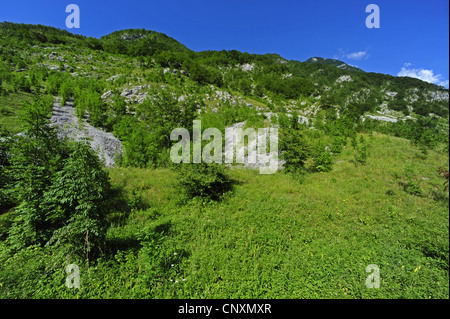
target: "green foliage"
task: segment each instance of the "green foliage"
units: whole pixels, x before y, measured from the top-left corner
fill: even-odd
[[[404,138],[409,139],[413,145],[421,149],[421,150],[425,156],[429,149],[435,149],[440,145],[448,148],[448,123],[446,120],[431,116],[427,117],[416,115],[417,119],[408,119],[404,121],[399,121],[395,123],[377,123],[380,121],[375,121],[365,120],[364,127],[368,130],[372,130]]]
[[[3,83],[5,83],[10,79],[11,75],[8,65],[4,62],[0,60],[0,95],[4,95],[7,93],[3,87]]]
[[[126,30],[114,33],[99,40],[48,27],[0,23],[0,126],[7,129],[0,139],[0,298],[274,298],[448,298],[448,226],[448,197],[434,168],[449,160],[440,150],[448,145],[448,101],[428,101],[428,92],[445,93],[449,91],[419,80],[364,72],[337,61],[319,59],[318,63],[288,61],[276,54],[256,55],[233,50],[193,52],[165,35],[145,30]],[[257,171],[242,169],[229,171],[222,166],[201,164],[182,164],[170,170],[155,167],[169,166],[170,131],[177,127],[191,128],[199,107],[203,128],[216,127],[223,132],[227,126],[246,121],[246,127],[264,127],[270,122],[263,114],[269,110],[279,116],[280,137],[280,149],[288,172],[303,173],[303,185],[282,174],[259,175]],[[121,139],[125,148],[121,164],[128,167],[107,169],[114,183],[114,202],[108,177],[94,153],[85,144],[69,144],[56,138],[55,132],[48,126],[54,97],[58,95],[65,101],[73,96],[77,114],[95,126],[111,130]],[[385,103],[396,111],[411,115],[413,119],[389,123],[360,118]],[[69,290],[65,285],[65,266],[70,262],[81,264],[82,290]],[[382,289],[365,289],[365,265],[378,262],[382,270]],[[136,104],[119,94],[139,83],[147,92],[147,102]],[[314,106],[320,106],[312,128],[298,124],[299,111],[315,111]],[[231,94],[233,100],[220,100],[214,95],[218,88]],[[16,122],[22,100],[29,100],[24,106],[23,127]],[[356,132],[372,133],[373,130],[400,138],[371,133],[370,138],[357,138]],[[428,154],[417,161],[416,151],[404,137]],[[413,88],[418,100],[410,104],[406,99]],[[406,165],[411,165],[415,171],[395,176]],[[57,52],[62,61],[50,59],[50,52]],[[114,92],[105,102],[100,97],[107,91]],[[399,93],[394,97],[386,96],[386,90]],[[38,97],[42,91],[52,97]],[[346,147],[349,137],[354,148]],[[352,80],[338,81],[343,75]],[[247,107],[247,101],[258,107]],[[60,70],[47,70],[56,65]],[[232,189],[233,193],[221,200]]]
[[[279,114],[278,115],[278,124],[280,128],[285,129],[291,129],[296,130],[300,129],[299,118],[297,113],[291,114],[291,116],[285,113],[281,113]]]
[[[40,96],[36,95],[31,102],[25,101],[22,108],[21,120],[23,124],[24,131],[24,135],[18,137],[12,151],[17,154],[16,161],[23,165],[31,164],[44,166],[57,160],[52,158],[52,151],[57,145],[56,133],[54,129],[48,125],[52,113],[53,99],[51,96]]]
[[[439,137],[441,133],[436,119],[430,117],[426,117],[420,116],[414,124],[414,126],[411,130],[411,140],[413,144],[429,148],[435,147],[439,141]]]
[[[193,121],[196,117],[196,111],[200,104],[194,96],[179,101],[177,97],[172,92],[164,90],[154,90],[152,93],[152,98],[145,101],[136,109],[136,116],[141,120],[139,121],[132,117],[125,116],[120,119],[114,127],[114,131],[120,139],[122,138],[125,151],[121,164],[124,166],[145,167],[150,167],[166,165],[168,161],[167,155],[167,151],[173,143],[170,139],[170,134],[174,128],[186,128],[191,131]]]
[[[404,99],[400,94],[397,94],[395,100],[389,104],[389,107],[394,110],[397,111],[401,112],[405,115],[409,115],[408,105]]]
[[[65,81],[60,84],[58,91],[60,98],[61,96],[61,102],[60,100],[61,105],[64,105],[69,98],[73,97],[74,91],[74,84],[72,80],[73,79],[66,79]],[[57,91],[56,90],[56,88],[54,88],[50,86],[50,88],[51,92]]]
[[[367,140],[362,136],[361,136],[358,143],[353,142],[354,149],[355,151],[355,164],[365,165],[367,162],[369,145]]]
[[[92,79],[69,79],[61,85],[60,92],[62,99],[67,98],[73,94],[75,107],[76,107],[76,113],[79,118],[84,118],[85,115],[88,115],[88,119],[91,125],[98,127],[107,127],[107,120],[108,116],[106,113],[106,106],[104,102],[101,98],[101,93],[104,88],[103,82]],[[67,87],[67,93],[63,95],[62,88]]]
[[[46,93],[52,95],[59,95],[64,99],[63,101],[67,100],[73,93],[73,90],[70,84],[65,82],[67,81],[65,73],[57,72],[50,74],[48,78],[46,79],[45,84]],[[60,89],[63,83],[64,88],[60,90]]]
[[[205,67],[197,63],[191,63],[188,67],[188,71],[191,79],[197,82],[201,85],[209,84],[213,84],[219,87],[223,85],[221,73],[215,69],[211,68]]]
[[[87,110],[89,117],[89,121],[93,126],[98,127],[104,127],[107,119],[107,114],[105,114],[106,108],[104,103],[99,92],[88,90],[83,92],[85,93],[77,98],[76,103],[77,113],[80,118]]]
[[[320,172],[328,172],[332,170],[333,164],[333,157],[330,151],[331,150],[325,149],[314,159],[313,167],[315,171]]]
[[[109,183],[107,175],[102,169],[99,159],[89,146],[79,143],[70,146],[63,142],[59,141],[53,128],[48,125],[52,102],[52,98],[36,97],[33,101],[24,105],[24,114],[23,119],[26,130],[25,135],[17,137],[10,150],[11,157],[6,172],[13,185],[12,191],[17,204],[14,221],[9,231],[8,242],[14,247],[18,249],[31,245],[44,245],[65,246],[70,252],[88,257],[93,249],[97,252],[105,236],[105,229],[104,217],[108,203]]]
[[[127,118],[125,118],[114,127],[116,131],[129,129],[129,133],[123,137],[123,144],[125,151],[121,161],[121,165],[126,167],[130,166],[135,167],[153,167],[159,164],[159,159],[162,151],[161,148],[164,144],[164,140],[161,140],[160,131],[155,131],[151,132],[146,125]],[[128,123],[133,123],[133,126],[128,126]]]
[[[114,112],[119,118],[125,115],[126,115],[127,111],[126,103],[124,98],[116,95],[113,98],[113,110]]]
[[[14,206],[14,201],[11,195],[11,192],[9,188],[10,184],[13,180],[12,176],[8,173],[8,169],[11,164],[9,159],[9,155],[11,147],[11,138],[7,137],[7,133],[3,133],[1,125],[0,127],[0,214],[5,211]]]
[[[413,195],[420,196],[422,195],[422,191],[420,187],[416,181],[411,180],[409,181],[403,185],[404,191],[409,194]]]
[[[212,200],[218,200],[223,197],[223,195],[232,189],[233,182],[227,173],[224,167],[215,163],[207,164],[202,162],[198,164],[193,163],[191,164],[179,164],[176,168],[178,171],[178,178],[177,182],[179,190],[188,200],[196,197]]]
[[[106,232],[105,216],[109,209],[108,196],[110,192],[109,177],[103,169],[98,157],[87,144],[77,143],[73,147],[68,158],[64,162],[63,168],[54,174],[51,184],[43,196],[41,207],[43,207],[46,221],[53,232],[47,244],[52,245],[67,245],[70,252],[83,256],[88,256],[94,253],[98,255],[102,250],[104,243]]]
[[[17,217],[11,230],[10,239],[15,246],[20,247],[38,243],[45,243],[48,234],[45,225],[45,218],[40,207],[43,194],[51,183],[51,177],[61,166],[61,159],[66,156],[64,148],[58,141],[55,130],[48,125],[51,112],[52,102],[52,97],[35,97],[32,102],[26,103],[23,108],[24,112],[23,120],[26,130],[24,135],[17,137],[11,149],[11,165],[8,169],[10,174],[14,179],[14,195],[18,203],[17,210]]]
[[[136,29],[128,30],[123,30],[114,32],[100,39],[100,43],[106,52],[131,55],[132,56],[144,56],[162,54],[168,51],[172,52],[189,53],[191,51],[177,41],[164,34],[152,31],[141,29]],[[161,58],[161,60],[165,60],[165,58]]]
[[[291,129],[285,129],[280,132],[280,143],[279,148],[282,157],[285,161],[284,167],[286,171],[291,172],[300,172],[304,170],[305,163],[310,157],[312,152],[312,148],[310,143],[306,136],[299,130]]]
[[[77,37],[64,30],[59,30],[55,28],[38,25],[38,26],[23,24],[18,24],[6,22],[2,22],[0,25],[1,38],[5,38],[8,37],[17,41],[26,42],[30,44],[48,43],[52,43],[57,44],[66,43],[70,41]]]
[[[158,90],[150,93],[153,99],[149,99],[143,102],[136,111],[137,116],[152,129],[161,130],[161,134],[163,141],[163,145],[168,146],[170,145],[170,132],[175,128],[180,127],[187,128],[192,127],[192,122],[196,116],[196,111],[201,102],[197,102],[195,96],[191,96],[179,102],[178,97],[168,90]]]
[[[265,89],[274,93],[282,96],[288,99],[293,99],[298,98],[303,95],[304,96],[308,96],[312,95],[315,91],[315,89],[311,82],[307,79],[298,77],[282,78],[278,75],[273,73],[261,77],[261,83]]]
[[[334,154],[340,154],[347,143],[347,137],[340,135],[334,135],[336,136],[332,136],[332,143],[330,147],[330,151]]]
[[[2,265],[0,272],[0,298],[4,299],[15,298],[34,298],[38,292],[43,298],[49,298],[57,292],[61,293],[68,290],[65,285],[64,256],[49,252],[48,249],[34,245],[23,249],[13,254],[5,245],[1,245],[0,249],[2,253],[0,256],[0,261]]]

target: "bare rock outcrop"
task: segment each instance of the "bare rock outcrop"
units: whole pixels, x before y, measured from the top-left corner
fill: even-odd
[[[95,150],[101,160],[102,160],[106,167],[111,167],[115,166],[115,159],[122,151],[122,143],[111,133],[105,132],[92,126],[88,123],[84,121],[80,122],[76,115],[72,100],[67,101],[65,105],[60,104],[58,99],[53,106],[53,115],[50,123],[58,128],[58,136],[61,138],[68,138],[77,141],[86,140],[90,144],[91,148]]]

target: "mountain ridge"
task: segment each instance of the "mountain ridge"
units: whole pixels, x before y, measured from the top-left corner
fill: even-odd
[[[125,39],[120,39],[130,42],[135,42],[144,39],[148,39],[148,35],[152,36],[156,43],[161,42],[165,42],[158,39],[163,39],[171,44],[161,44],[162,48],[157,48],[157,50],[168,51],[174,50],[193,53],[216,52],[226,51],[225,50],[217,51],[208,50],[198,51],[193,51],[172,37],[160,32],[154,30],[140,29],[125,29],[114,31],[99,38],[76,34],[72,33],[67,30],[55,27],[42,25],[15,23],[5,21],[0,23],[0,30],[7,30],[7,32],[3,32],[3,36],[15,36],[14,29],[19,27],[28,31],[20,39],[35,37],[42,43],[48,43],[62,44],[68,37],[77,40],[86,39],[89,43],[89,47],[93,49],[105,49],[104,45],[108,46],[107,42],[117,36],[123,36],[124,34],[135,33],[135,36]],[[304,61],[294,60],[289,60],[292,62],[331,65],[349,71],[358,71],[367,72],[357,67],[350,65],[342,61],[336,59],[326,58],[314,56]],[[285,63],[289,61],[281,56],[277,53],[270,53],[262,54],[246,53],[255,56],[268,56],[272,55],[276,56]],[[47,37],[42,32],[43,30],[56,32],[56,35]],[[144,52],[138,50],[137,55],[148,55],[153,52]],[[145,37],[136,37],[136,35],[144,33]],[[389,75],[383,73],[375,72],[369,72],[376,74]],[[108,44],[113,47],[117,42]],[[440,87],[436,84],[430,83],[429,84]],[[429,83],[418,79],[417,80],[427,83]],[[234,52],[237,50],[227,50]]]
[[[152,78],[167,81],[159,76],[154,77],[155,72],[181,73],[175,77],[184,83],[187,78],[202,87],[212,85],[218,90],[224,90],[238,93],[247,99],[253,99],[265,105],[266,110],[293,111],[305,117],[303,108],[334,109],[337,114],[347,111],[361,117],[368,113],[375,116],[396,114],[401,118],[416,114],[424,116],[435,114],[444,118],[448,118],[448,89],[417,79],[364,71],[339,60],[313,57],[305,61],[288,60],[276,53],[256,54],[234,50],[208,51],[192,51],[181,43],[163,33],[144,29],[126,29],[115,31],[98,39],[70,33],[69,31],[47,26],[1,22],[0,27],[3,61],[0,65],[4,70],[6,82],[10,76],[18,76],[22,82],[20,72],[44,65],[51,71],[71,71],[72,76],[102,76],[102,59],[111,59],[110,67],[103,70],[111,73],[103,79],[119,76],[115,66],[120,61],[135,64],[134,73],[140,73],[144,78],[153,73]],[[9,67],[14,73],[6,72]],[[89,65],[98,64],[94,69]],[[131,88],[121,87],[122,91]],[[92,60],[95,55],[99,61]],[[99,93],[106,94],[108,90]]]
[[[332,65],[342,69],[353,71],[360,71],[365,72],[365,71],[355,66],[350,65],[342,61],[335,59],[324,58],[318,57],[312,57],[307,60],[303,62],[308,63],[319,63],[323,64]]]

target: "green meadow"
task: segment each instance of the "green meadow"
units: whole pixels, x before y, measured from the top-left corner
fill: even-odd
[[[448,259],[449,231],[448,191],[443,191],[443,178],[437,175],[438,165],[448,165],[448,156],[431,150],[426,158],[406,140],[375,133],[370,138],[369,156],[366,165],[355,165],[353,148],[349,145],[336,157],[332,172],[320,173],[260,175],[257,170],[233,169],[228,172],[235,182],[233,189],[219,201],[193,200],[181,202],[177,186],[177,172],[169,169],[112,168],[108,170],[112,184],[124,206],[117,206],[108,214],[107,253],[95,264],[80,263],[80,289],[70,290],[65,285],[67,256],[57,256],[50,248],[33,246],[21,251],[3,265],[8,249],[2,249],[1,290],[0,297],[67,298],[358,298],[449,298]],[[366,267],[372,264],[379,266],[380,288],[368,288]],[[24,263],[19,272],[15,269],[18,262]]]
[[[413,78],[364,71],[337,60],[312,58],[303,62],[285,59],[276,54],[253,54],[231,50],[194,52],[165,34],[142,29],[116,31],[99,39],[87,37],[50,27],[2,22],[0,26],[0,299],[46,298],[115,299],[270,299],[274,298],[297,299],[449,299],[449,193],[445,184],[448,173],[448,89]],[[223,135],[228,127],[240,125],[244,128],[279,128],[278,152],[285,168],[270,175],[236,165],[175,164],[169,155],[176,142],[169,137],[175,128],[192,129],[194,120],[202,120],[202,129],[217,128]],[[69,139],[59,139],[57,130],[76,120],[90,124],[90,130],[69,130]],[[109,168],[98,157],[105,151],[118,155]],[[94,150],[86,143],[69,140],[94,141],[101,149]],[[73,280],[75,265],[79,267],[79,288]],[[55,104],[56,100],[70,108],[62,112]]]

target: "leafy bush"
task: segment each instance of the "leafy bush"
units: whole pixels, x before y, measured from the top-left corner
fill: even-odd
[[[137,123],[131,128],[131,132],[123,138],[123,144],[125,151],[121,160],[121,165],[128,168],[129,166],[142,168],[147,167],[154,167],[158,164],[163,152],[163,143],[162,139],[166,136],[159,130],[155,130],[151,132],[146,126],[141,123]],[[125,125],[126,120],[118,124],[121,125]],[[117,126],[116,129],[122,129]]]
[[[99,158],[89,146],[80,142],[72,144],[59,140],[53,127],[49,126],[49,116],[53,99],[36,97],[33,101],[24,105],[24,114],[23,118],[26,130],[24,136],[15,137],[15,141],[11,148],[8,171],[9,176],[14,178],[12,190],[15,199],[18,203],[16,208],[14,221],[9,231],[8,240],[12,247],[20,249],[30,245],[50,245],[68,248],[73,253],[88,257],[95,248],[100,248],[100,244],[104,239],[106,230],[104,222],[109,193],[109,181],[107,173],[103,171]]]
[[[411,180],[409,181],[403,185],[404,191],[408,193],[409,194],[417,196],[422,196],[422,191],[420,187],[416,181]]]
[[[354,139],[352,143],[352,144],[355,148],[355,163],[358,164],[364,165],[367,163],[368,151],[368,143],[366,139],[362,136],[361,136],[359,140],[359,145]]]
[[[308,139],[303,135],[301,131],[292,129],[282,130],[280,136],[280,151],[285,162],[284,167],[287,172],[301,172],[304,168],[304,166],[307,160],[311,155],[311,145]]]
[[[67,100],[73,95],[74,91],[74,87],[73,82],[69,79],[68,79],[61,84],[59,88],[59,94],[61,98],[61,105],[64,105]]]
[[[347,143],[347,139],[345,136],[339,135],[337,135],[332,137],[332,144],[330,147],[331,152],[335,154],[340,154]]]
[[[221,166],[215,163],[207,164],[202,162],[198,164],[179,164],[177,167],[179,173],[178,176],[178,186],[183,195],[190,199],[197,197],[214,200],[219,200],[224,194],[232,189],[233,182],[230,177],[226,174],[224,166]]]
[[[58,72],[57,72],[50,75],[49,76],[46,80],[45,85],[45,89],[47,93],[53,95],[57,95],[59,92],[63,99],[65,99],[69,98],[72,93],[72,86],[69,77],[66,73]],[[61,86],[63,86],[62,90]]]
[[[328,149],[324,149],[314,160],[314,162],[313,166],[315,171],[322,172],[328,172],[332,170],[333,162],[333,158],[331,153]]]
[[[52,174],[61,167],[61,157],[65,156],[63,145],[58,141],[55,130],[48,125],[52,106],[52,98],[37,97],[31,102],[25,103],[22,108],[24,114],[22,118],[25,130],[24,136],[16,136],[9,152],[10,156],[9,160],[11,164],[7,171],[10,177],[14,179],[11,186],[14,198],[19,202],[16,209],[17,217],[11,230],[10,237],[11,242],[14,246],[19,247],[45,242],[47,231],[45,224],[45,219],[39,206],[43,195],[50,183]]]
[[[82,256],[87,256],[95,249],[98,254],[104,241],[106,233],[105,217],[108,205],[108,196],[110,189],[109,178],[107,172],[103,170],[99,159],[91,148],[86,144],[76,142],[69,157],[64,163],[63,169],[57,172],[53,178],[51,185],[44,195],[42,206],[45,212],[46,220],[49,224],[50,228],[55,230],[49,240],[49,244],[67,244],[70,250]]]

